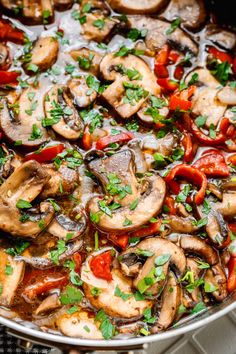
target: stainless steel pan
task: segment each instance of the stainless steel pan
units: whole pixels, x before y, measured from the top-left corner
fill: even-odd
[[[50,348],[57,348],[63,353],[69,353],[73,349],[77,350],[81,354],[89,352],[90,353],[96,353],[97,350],[108,351],[115,351],[118,353],[126,354],[134,352],[141,349],[145,352],[149,343],[157,342],[190,332],[215,320],[219,319],[234,309],[236,309],[236,292],[225,301],[219,305],[215,305],[211,308],[199,314],[183,319],[179,322],[178,326],[174,326],[165,332],[145,337],[133,338],[123,338],[111,340],[88,340],[68,337],[44,332],[33,324],[28,322],[7,319],[0,316],[0,324],[6,326],[7,332],[18,338],[22,341],[26,349],[30,347],[33,344],[41,344]],[[217,15],[221,23],[226,23],[236,28],[235,11],[235,2],[230,0],[205,0]]]

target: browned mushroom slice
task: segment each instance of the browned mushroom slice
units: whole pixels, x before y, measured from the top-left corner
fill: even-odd
[[[24,273],[24,262],[15,261],[11,256],[6,253],[4,249],[0,248],[0,256],[1,260],[0,265],[0,280],[1,288],[0,301],[0,305],[8,307],[12,304],[18,286],[23,277]]]
[[[35,311],[36,316],[37,315],[40,315],[45,314],[61,307],[62,306],[58,296],[55,292],[55,294],[50,295],[44,299],[41,303],[37,308]]]
[[[228,294],[227,289],[227,279],[224,271],[221,265],[218,263],[209,269],[208,268],[204,277],[205,283],[204,287],[205,291],[205,292],[209,293],[218,301],[222,301],[226,298]]]
[[[145,161],[145,157],[140,145],[141,145],[141,141],[140,141],[137,139],[132,139],[128,144],[128,146],[130,149],[134,154],[134,158],[136,174],[142,174],[146,173],[148,169],[146,159]]]
[[[100,72],[104,79],[108,81],[114,81],[102,94],[102,96],[118,113],[122,118],[128,118],[139,110],[150,94],[157,96],[160,92],[160,88],[156,82],[155,76],[151,71],[147,64],[141,59],[133,55],[129,55],[125,57],[119,57],[112,54],[107,54],[102,60],[100,64]],[[129,70],[137,72],[133,80],[129,79],[127,75]],[[128,97],[135,93],[136,92],[135,99],[130,100]],[[120,72],[119,68],[123,70]]]
[[[105,231],[116,231],[133,230],[145,224],[154,216],[158,214],[162,206],[166,190],[165,183],[162,178],[154,174],[146,178],[143,182],[143,187],[141,191],[138,185],[134,173],[134,164],[131,151],[127,150],[123,150],[107,158],[94,160],[87,165],[90,171],[98,177],[103,185],[109,182],[106,186],[105,190],[112,198],[117,203],[119,208],[109,213],[102,213],[104,209],[103,204],[107,205],[105,200],[101,201],[101,197],[95,197],[90,200],[88,207],[91,216],[95,214],[99,215],[99,220],[96,226]],[[135,207],[129,207],[134,200],[135,202]],[[106,169],[102,170],[102,165]],[[114,178],[115,180],[115,190],[114,187]]]
[[[46,227],[50,222],[54,214],[53,208],[49,202],[44,202],[40,204],[40,215],[32,215],[32,221],[29,213],[24,223],[21,221],[23,216],[20,212],[16,205],[19,200],[22,200],[29,203],[33,201],[38,195],[41,192],[49,177],[40,164],[35,161],[28,161],[15,170],[12,174],[0,187],[0,229],[15,236],[24,237],[35,237],[42,231],[41,222]]]
[[[170,134],[168,133],[165,137],[158,139],[157,139],[155,135],[151,135],[145,136],[142,140],[142,148],[145,150],[150,150],[154,152],[157,152],[163,155],[163,156],[167,156],[171,155],[177,144],[177,139],[175,135],[174,134]]]
[[[222,202],[215,203],[214,206],[215,210],[216,210],[221,213],[224,217],[229,218],[233,218],[236,214],[236,193],[232,192],[223,193],[223,198]]]
[[[102,58],[101,54],[87,48],[83,47],[83,48],[77,50],[73,50],[69,53],[74,60],[77,61],[81,69],[88,71],[94,75],[97,76],[99,72],[99,66]]]
[[[7,178],[8,178],[11,173],[13,172],[14,168],[11,163],[14,155],[12,154],[13,152],[8,149],[5,144],[1,144],[0,147],[0,158],[2,159],[2,163],[0,166],[0,179],[1,183]]]
[[[0,68],[2,71],[3,67],[5,71],[9,66],[10,65],[9,52],[8,48],[5,44],[1,43],[0,44]]]
[[[144,102],[144,103],[141,107],[141,108],[137,113],[137,115],[142,122],[149,125],[157,122],[157,120],[166,118],[169,112],[169,109],[165,106],[162,107],[158,109],[156,107],[156,112],[157,116],[156,119],[154,119],[151,113],[153,107],[151,101],[150,103],[150,99],[149,99]],[[151,96],[154,97],[155,100],[155,96]]]
[[[43,23],[47,23],[53,19],[54,12],[53,10],[53,6],[51,0],[23,0],[23,16],[22,20],[28,24],[30,25],[35,24]]]
[[[53,164],[47,165],[46,164],[42,166],[48,173],[50,175],[50,179],[48,181],[45,185],[43,190],[39,197],[42,199],[46,199],[50,197],[57,197],[58,195],[62,196],[66,195],[71,194],[79,183],[79,176],[76,170],[69,168],[64,164],[61,165],[58,170],[57,170]]]
[[[18,10],[16,9],[22,8],[22,0],[0,0],[0,5],[4,7],[5,9],[13,12],[13,13]]]
[[[67,241],[72,241],[82,235],[86,228],[86,220],[85,216],[80,214],[81,215],[78,221],[74,220],[73,220],[67,216],[59,213],[51,223],[47,229],[48,232],[54,236],[60,239]]]
[[[192,99],[193,106],[192,111],[194,115],[199,116],[199,115],[207,117],[206,124],[207,128],[212,124],[216,126],[221,118],[222,118],[227,108],[227,104],[220,101],[218,97],[219,83],[211,74],[207,69],[201,68],[189,73],[186,79],[187,84],[192,77],[192,75],[197,74],[199,83]]]
[[[71,337],[78,338],[91,339],[96,340],[103,339],[103,336],[99,328],[100,323],[94,319],[91,315],[92,314],[85,311],[79,311],[71,315],[67,314],[61,315],[57,321],[58,327],[64,335]]]
[[[52,127],[54,131],[65,138],[69,140],[74,140],[78,139],[81,135],[83,127],[83,124],[76,109],[75,109],[69,90],[65,87],[60,85],[56,85],[45,95],[45,113],[48,120],[52,122]],[[56,120],[54,113],[56,109],[59,114],[57,113]]]
[[[193,40],[182,30],[178,27],[174,32],[169,31],[171,24],[165,21],[160,20],[145,16],[140,16],[131,16],[128,18],[128,22],[132,28],[136,28],[139,30],[147,29],[148,31],[146,36],[145,41],[147,48],[153,51],[157,51],[161,49],[165,43],[169,43],[182,51],[189,51],[193,53],[193,54],[197,54],[198,50],[197,46]]]
[[[198,258],[192,258],[188,257],[187,260],[187,268],[193,275],[195,280],[199,279],[202,272],[202,269],[199,268]],[[202,296],[201,292],[199,288],[200,287],[195,287],[189,294],[195,304],[202,300]]]
[[[95,101],[96,97],[97,97],[97,93],[95,90],[91,90],[88,85],[85,77],[82,77],[78,79],[74,79],[70,80],[67,84],[73,99],[74,104],[80,108],[84,108],[88,106]]]
[[[152,307],[152,301],[147,300],[137,301],[134,297],[132,293],[132,282],[130,278],[124,276],[118,269],[114,269],[111,271],[112,275],[112,280],[109,282],[105,280],[95,277],[92,272],[89,265],[90,257],[83,265],[81,271],[81,278],[83,282],[83,287],[86,297],[90,302],[96,309],[102,309],[109,315],[114,317],[125,318],[134,318],[142,315],[143,311],[148,308]],[[117,287],[125,294],[129,295],[126,301],[120,297],[115,295],[115,291]],[[90,291],[95,287],[100,290],[98,296],[94,297]]]
[[[191,234],[197,231],[198,229],[195,225],[194,227],[194,222],[196,222],[196,219],[191,216],[186,217],[182,217],[173,215],[169,215],[166,219],[168,222],[167,224],[169,228],[170,228],[172,232],[183,233],[189,233]]]
[[[102,15],[95,13],[90,13],[86,15],[86,21],[82,26],[82,32],[81,32],[83,36],[87,41],[91,41],[93,40],[99,43],[104,41],[108,36],[112,30],[119,21],[115,19],[107,17],[105,17]]]
[[[235,105],[236,103],[236,89],[229,86],[226,86],[219,90],[217,96],[221,103],[228,105]]]
[[[136,276],[133,284],[142,294],[147,290],[149,294],[156,295],[162,291],[164,283],[166,282],[166,277],[169,265],[173,266],[179,276],[182,277],[186,268],[186,259],[183,250],[170,241],[160,238],[150,238],[141,242],[135,247],[129,248],[120,255],[120,262],[122,271],[128,276]],[[142,267],[140,268],[139,256],[143,254],[148,254],[149,256]],[[162,276],[155,274],[155,264],[161,259],[161,272]],[[134,258],[131,265],[128,258],[133,255],[137,255],[138,268]],[[150,280],[151,277],[154,282],[146,282],[146,278]]]
[[[212,266],[218,263],[219,259],[216,251],[209,245],[204,241],[198,237],[196,236],[181,234],[172,234],[167,238],[178,245],[185,251],[198,255],[207,261]]]
[[[236,40],[235,35],[234,33],[222,28],[220,28],[217,26],[213,24],[209,24],[211,25],[206,26],[206,31],[205,33],[207,40],[210,40],[220,46],[228,50],[232,50],[235,46],[236,44]]]
[[[36,147],[45,142],[48,136],[46,130],[42,127],[41,122],[39,117],[44,117],[43,108],[42,96],[40,91],[32,88],[27,88],[29,89],[24,90],[20,97],[18,102],[10,108],[10,106],[5,99],[2,100],[3,108],[0,112],[0,125],[6,137],[12,142],[19,142],[20,145],[27,147]],[[37,134],[35,136],[34,131],[37,130]]]
[[[195,29],[199,27],[203,24],[206,19],[206,12],[203,0],[171,0],[168,6],[162,15],[166,20],[172,21],[176,19],[176,18],[180,18],[185,27],[187,27],[191,29]]]
[[[130,14],[144,14],[155,13],[161,9],[166,3],[166,0],[135,0],[137,1],[131,0],[108,0],[108,2],[113,9],[119,12],[122,12]]]
[[[54,0],[54,4],[56,9],[59,11],[64,11],[72,7],[72,6],[74,2],[73,0]]]
[[[58,41],[56,38],[49,36],[47,37],[42,37],[37,40],[31,52],[31,58],[30,62],[25,65],[25,70],[26,68],[27,73],[34,75],[35,75],[35,72],[40,71],[45,71],[49,69],[56,62],[59,50],[59,46]]]
[[[103,186],[104,190],[108,195],[111,191],[112,196],[113,194],[114,201],[118,203],[122,206],[126,206],[131,204],[135,200],[140,197],[141,187],[138,183],[136,178],[135,173],[134,157],[131,151],[126,149],[119,152],[108,157],[93,159],[88,165],[89,170],[99,179]],[[117,194],[114,194],[112,190],[113,186],[113,181],[115,177],[116,187],[120,190],[117,190]],[[128,193],[123,193],[125,192],[125,188],[129,188]]]
[[[162,296],[162,303],[160,312],[158,318],[157,325],[153,326],[152,333],[155,333],[165,329],[169,327],[174,321],[177,315],[178,311],[181,301],[181,296],[182,292],[180,287],[173,273],[171,271],[168,275],[168,280],[164,289]]]

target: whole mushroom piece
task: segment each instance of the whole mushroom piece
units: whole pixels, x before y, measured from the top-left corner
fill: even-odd
[[[107,0],[110,5],[115,11],[122,12],[130,14],[148,14],[155,13],[155,14],[166,4],[166,0],[135,0],[137,1],[129,0]]]

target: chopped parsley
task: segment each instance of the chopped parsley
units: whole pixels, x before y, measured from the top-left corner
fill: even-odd
[[[126,301],[134,295],[132,294],[127,294],[121,291],[119,287],[118,288],[118,284],[115,289],[114,295],[117,297],[119,297],[124,301]]]
[[[167,29],[166,34],[166,35],[170,35],[171,34],[179,27],[181,23],[181,19],[180,18],[176,18],[171,24],[169,28]]]

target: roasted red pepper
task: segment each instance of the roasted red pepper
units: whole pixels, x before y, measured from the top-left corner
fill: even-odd
[[[168,211],[168,214],[172,215],[176,215],[175,201],[174,198],[173,198],[169,196],[168,196],[165,198],[164,205],[162,206],[167,207]],[[165,210],[164,211],[165,213]]]
[[[124,249],[127,247],[129,239],[129,236],[126,234],[121,235],[111,234],[110,236],[109,234],[109,239],[116,245],[121,248]]]
[[[86,127],[83,134],[82,140],[83,148],[86,150],[90,150],[92,147],[93,141],[91,133],[90,134],[89,129],[90,128]]]
[[[112,276],[110,266],[111,268],[112,258],[111,253],[110,251],[106,251],[93,257],[92,258],[90,262],[90,267],[93,273],[96,277],[104,279],[108,281],[110,281],[112,280]]]
[[[192,102],[188,100],[193,94],[195,90],[195,86],[192,85],[187,89],[180,92],[177,92],[170,96],[169,106],[170,110],[176,110],[187,111],[191,109],[192,107]]]
[[[75,264],[75,271],[78,272],[79,272],[82,264],[82,258],[80,254],[81,253],[76,252],[78,253],[75,253],[72,257],[73,260]]]
[[[11,41],[18,44],[23,44],[25,39],[25,37],[24,32],[16,28],[9,22],[5,20],[1,19],[0,20],[0,40],[7,41]]]
[[[129,236],[129,237],[136,238],[140,238],[153,235],[159,232],[160,230],[161,222],[159,219],[157,222],[151,223],[150,224],[143,227],[138,230],[135,231],[130,233]]]
[[[228,157],[227,158],[227,162],[235,166],[236,166],[236,154],[232,155]]]
[[[194,167],[185,164],[181,164],[173,168],[165,178],[167,185],[169,185],[176,195],[177,194],[178,194],[180,190],[180,186],[179,185],[174,179],[177,177],[182,177],[186,179],[200,187],[199,191],[196,193],[195,197],[195,201],[197,205],[201,204],[203,202],[207,186],[207,179],[205,174]]]
[[[26,155],[24,160],[26,161],[31,160],[35,160],[41,163],[48,162],[52,161],[58,154],[62,152],[65,148],[64,144],[59,144],[57,145],[49,146],[42,149],[39,149],[38,151],[30,153]]]
[[[190,133],[185,132],[184,135],[184,136],[181,142],[184,148],[184,158],[183,158],[185,162],[189,162],[192,161],[194,154],[193,144],[192,141],[192,137]]]
[[[169,74],[168,70],[166,66],[162,64],[155,64],[154,71],[157,77],[160,78],[166,78],[170,75]]]
[[[209,145],[216,146],[224,144],[224,143],[227,139],[227,135],[222,132],[219,132],[217,133],[215,138],[211,138],[211,137],[206,135],[198,128],[196,124],[192,121],[191,124],[191,130],[193,134],[197,139],[200,142],[205,145]]]
[[[4,71],[0,71],[0,85],[15,84],[17,84],[17,77],[20,76],[20,73],[12,71],[13,72]]]
[[[170,50],[168,57],[169,61],[173,64],[175,64],[180,57],[180,54],[178,52],[174,50]]]
[[[177,82],[174,81],[169,79],[170,78],[160,78],[156,80],[158,81],[157,82],[161,87],[164,91],[170,92],[175,91],[178,87],[179,86]]]
[[[211,47],[208,48],[208,50],[209,54],[210,54],[216,59],[221,61],[222,62],[226,62],[226,61],[230,63],[231,64],[233,63],[233,59],[232,59],[231,55],[230,55],[227,53],[217,49],[217,48],[211,46]]]
[[[100,138],[96,143],[96,149],[101,150],[105,149],[105,148],[109,147],[110,144],[115,143],[123,143],[133,139],[134,138],[134,134],[130,132],[125,132],[115,135],[111,135]]]
[[[229,292],[233,292],[236,288],[236,259],[235,257],[231,257],[228,263],[228,274],[227,287]]]
[[[229,175],[229,169],[226,163],[224,156],[216,151],[212,152],[208,153],[210,154],[206,154],[196,161],[193,166],[195,167],[206,174],[207,176],[212,177],[228,177]]]
[[[155,64],[160,64],[164,65],[168,64],[168,60],[170,51],[168,45],[166,45],[168,44],[164,45],[162,49],[159,51],[155,58]]]
[[[184,72],[184,70],[183,66],[179,65],[177,65],[174,72],[174,78],[177,80],[181,80],[183,76]]]

